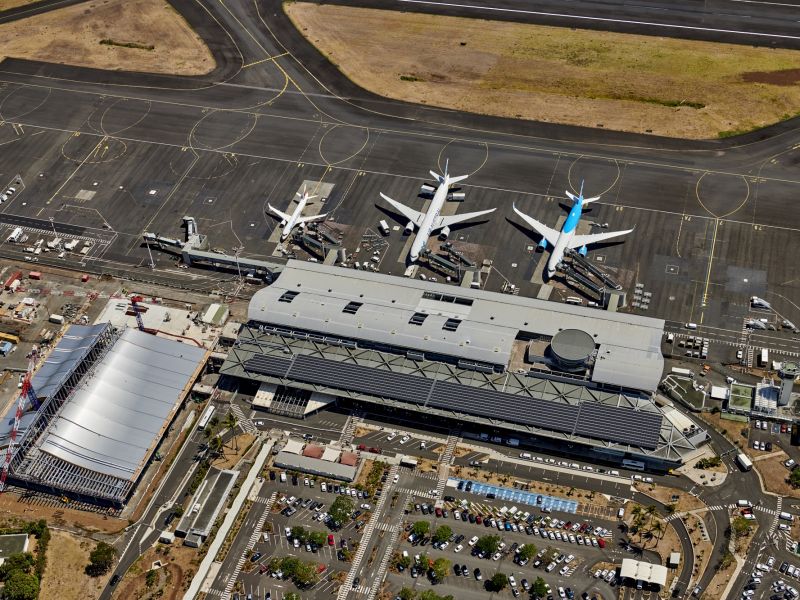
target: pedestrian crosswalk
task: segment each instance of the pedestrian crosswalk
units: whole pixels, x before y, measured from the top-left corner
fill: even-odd
[[[393,485],[389,483],[377,503],[370,519],[362,531],[362,537],[358,547],[352,560],[351,567],[337,593],[337,600],[345,600],[350,592],[354,591],[353,583],[358,572],[365,553],[370,544],[371,537],[377,526],[377,520],[383,509],[388,497],[391,497],[390,491]],[[392,465],[388,473],[387,481],[392,482],[399,469],[399,465]],[[363,586],[358,586],[354,589],[358,593],[358,589]],[[363,591],[359,593],[369,593]]]
[[[255,545],[260,536],[265,520],[269,516],[271,507],[277,496],[276,490],[270,496],[261,516],[256,524],[245,548],[227,582],[225,589],[220,596],[225,600],[229,600],[230,596],[245,562],[247,554]]]
[[[351,588],[352,592],[356,594],[370,595],[369,594],[371,590],[371,587],[367,585],[359,585],[354,588]]]
[[[233,403],[229,406],[231,406],[231,411],[237,419],[237,425],[241,426],[242,430],[247,433],[252,434],[257,434],[258,430],[253,424],[251,420],[247,418],[240,407],[237,404]]]
[[[775,517],[772,522],[768,533],[770,536],[774,533],[776,529],[778,524],[778,520],[777,515],[781,512],[782,508],[783,497],[778,495],[777,502],[777,510],[775,514]]]

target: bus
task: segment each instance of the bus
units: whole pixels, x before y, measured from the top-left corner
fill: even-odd
[[[768,349],[766,348],[762,348],[759,359],[759,366],[766,367],[768,363]]]
[[[736,461],[742,471],[750,471],[752,468],[752,461],[743,453],[739,453],[736,457]]]
[[[206,428],[211,420],[216,409],[212,404],[208,404],[208,405],[201,416],[198,423],[198,430],[202,430]]]
[[[623,459],[622,464],[623,467],[632,470],[640,471],[644,471],[645,467],[645,463],[641,461],[634,460],[628,459]]]

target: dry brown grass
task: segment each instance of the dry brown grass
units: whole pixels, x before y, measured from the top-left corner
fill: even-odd
[[[210,72],[216,64],[208,48],[180,15],[163,0],[108,0],[104,2],[85,2],[5,24],[0,26],[0,35],[3,39],[2,55],[12,57],[110,70],[120,70],[187,75],[197,75]],[[104,38],[120,43],[134,43],[155,48],[151,50],[99,44]],[[15,4],[16,0],[4,4]]]
[[[684,512],[704,508],[707,506],[698,498],[681,490],[665,486],[660,485],[653,488],[647,487],[640,490],[665,505],[674,503],[676,512]],[[678,501],[673,503],[671,497],[676,494],[679,498]],[[640,485],[637,483],[637,489]]]
[[[222,455],[216,459],[211,463],[213,467],[223,470],[232,468],[236,466],[250,446],[257,437],[249,433],[244,433],[236,436],[222,448]]]
[[[51,530],[51,538],[47,551],[47,566],[41,582],[40,598],[62,598],[67,599],[90,598],[96,598],[107,582],[108,577],[93,578],[86,575],[84,569],[89,563],[88,555],[96,544],[93,540],[77,536],[68,532],[57,530]]]
[[[784,453],[783,457],[754,462],[753,468],[757,470],[761,476],[766,490],[787,497],[800,498],[800,490],[794,488],[786,482],[790,471],[782,464],[782,460],[786,460],[787,456]]]
[[[1,12],[37,1],[38,0],[0,0],[0,12]]]
[[[800,55],[793,51],[605,32],[598,32],[485,20],[297,2],[284,5],[293,22],[343,73],[360,86],[387,97],[472,112],[571,124],[689,138],[717,137],[720,132],[764,126],[800,111],[800,86],[786,84],[784,75],[800,65]]]

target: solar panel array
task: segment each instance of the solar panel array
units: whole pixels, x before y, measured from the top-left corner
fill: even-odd
[[[245,371],[290,379],[309,384],[314,384],[448,410],[602,440],[655,450],[658,445],[663,415],[592,402],[575,405],[506,393],[490,389],[437,380],[305,355],[297,355],[290,359],[261,355],[256,355],[244,362]]]

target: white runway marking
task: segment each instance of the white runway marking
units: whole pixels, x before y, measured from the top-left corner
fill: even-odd
[[[478,6],[467,4],[447,2],[441,2],[433,0],[399,0],[406,3],[468,9],[483,11],[546,16],[577,20],[645,26],[661,27],[671,29],[742,35],[793,40],[800,40],[800,36],[764,33],[738,30],[733,30],[661,23],[655,22],[576,15],[539,11],[482,6]]]

